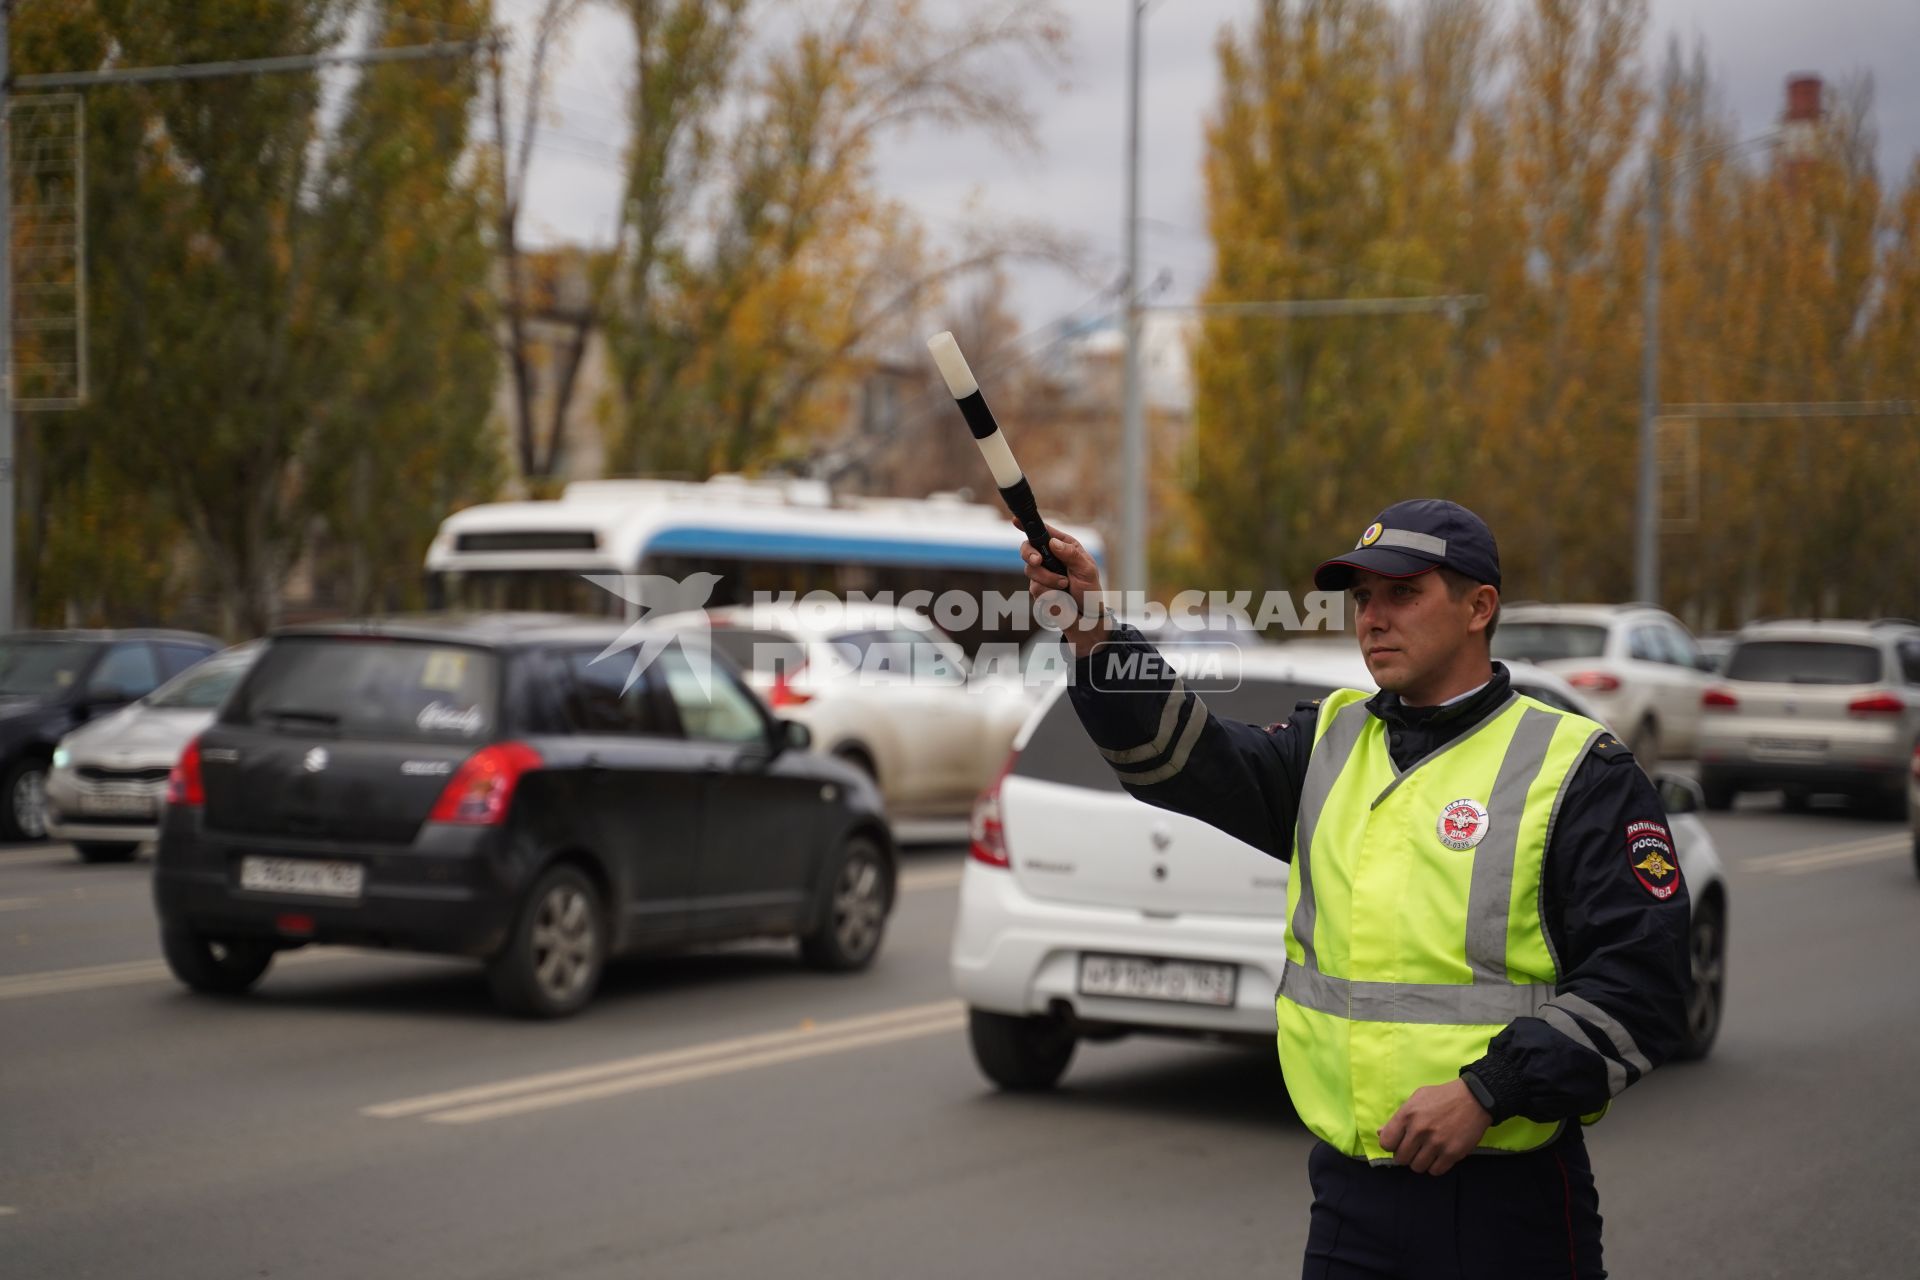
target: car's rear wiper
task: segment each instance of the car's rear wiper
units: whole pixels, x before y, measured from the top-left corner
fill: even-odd
[[[302,721],[331,726],[338,726],[341,718],[339,714],[325,711],[284,707],[262,708],[257,714],[261,716],[283,721],[292,720]]]

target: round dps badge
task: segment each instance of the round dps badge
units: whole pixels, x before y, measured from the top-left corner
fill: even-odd
[[[1369,526],[1362,534],[1359,545],[1364,547],[1373,545],[1382,535],[1383,527],[1381,523],[1375,522]]]
[[[1470,850],[1479,844],[1487,833],[1489,822],[1488,810],[1481,804],[1470,798],[1462,798],[1449,803],[1442,809],[1437,824],[1437,832],[1442,845],[1456,851]]]

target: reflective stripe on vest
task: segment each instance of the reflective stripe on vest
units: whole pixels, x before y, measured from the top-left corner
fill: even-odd
[[[1541,920],[1541,880],[1546,844],[1567,780],[1602,728],[1591,721],[1515,695],[1460,737],[1401,771],[1390,760],[1385,726],[1366,709],[1367,693],[1343,689],[1323,701],[1297,819],[1286,936],[1288,957],[1276,1003],[1282,1065],[1297,1110],[1313,1132],[1349,1155],[1386,1161],[1376,1132],[1415,1088],[1452,1080],[1515,1017],[1553,1015],[1558,968]],[[1488,1130],[1482,1149],[1525,1151],[1550,1142],[1562,1126],[1515,1118]],[[1462,799],[1485,809],[1485,823],[1466,848],[1451,848],[1441,835],[1441,812]]]

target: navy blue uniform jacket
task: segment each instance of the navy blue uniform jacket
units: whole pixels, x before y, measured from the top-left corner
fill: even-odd
[[[1561,970],[1556,996],[1541,1017],[1520,1017],[1498,1034],[1480,1060],[1461,1064],[1462,1077],[1497,1122],[1518,1115],[1547,1123],[1590,1113],[1677,1051],[1686,1035],[1689,901],[1677,862],[1657,791],[1623,745],[1605,734],[1577,765],[1545,851],[1542,916]],[[1224,720],[1208,713],[1202,697],[1175,680],[1138,630],[1117,625],[1113,638],[1076,663],[1069,695],[1082,723],[1129,793],[1150,805],[1196,817],[1277,858],[1291,860],[1299,799],[1313,741],[1319,705],[1301,702],[1287,720],[1264,727]],[[1461,702],[1437,708],[1405,707],[1393,693],[1378,693],[1367,706],[1386,725],[1393,764],[1403,770],[1480,721],[1506,701],[1510,686],[1506,668],[1495,662],[1491,684]]]

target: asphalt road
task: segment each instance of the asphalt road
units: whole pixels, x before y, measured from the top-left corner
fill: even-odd
[[[962,851],[950,846],[913,850],[883,957],[866,975],[821,977],[770,945],[618,967],[585,1015],[558,1025],[509,1021],[493,1014],[477,970],[454,962],[324,951],[282,962],[249,1000],[191,998],[168,980],[158,959],[143,865],[88,868],[61,846],[0,848],[0,1276],[25,1277],[301,1277],[512,1278],[813,1276],[874,1277],[1297,1275],[1306,1224],[1305,1135],[1266,1052],[1146,1040],[1085,1047],[1056,1095],[997,1096],[974,1071],[944,967]],[[1920,889],[1901,827],[1824,811],[1801,816],[1751,809],[1709,819],[1731,875],[1730,999],[1723,1035],[1710,1061],[1657,1071],[1590,1133],[1615,1277],[1913,1276],[1920,1271],[1920,1128],[1912,1117],[1920,1027]]]

